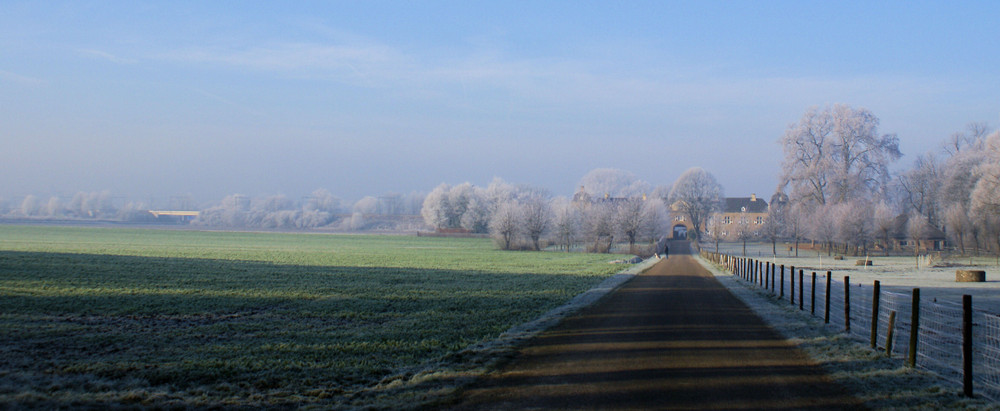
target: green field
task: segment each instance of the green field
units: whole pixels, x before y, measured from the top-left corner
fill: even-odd
[[[455,353],[472,344],[493,339],[510,327],[532,319],[601,281],[622,267],[607,264],[608,255],[496,251],[489,240],[403,237],[46,227],[0,226],[0,406],[15,404],[39,407],[99,407],[110,405],[205,407],[243,407],[356,406],[364,403],[378,381],[421,367],[448,367],[464,360]]]

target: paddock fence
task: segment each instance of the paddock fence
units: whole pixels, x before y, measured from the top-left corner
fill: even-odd
[[[932,372],[961,387],[965,396],[980,395],[991,400],[1000,401],[1000,314],[974,309],[971,296],[965,295],[962,301],[921,301],[919,287],[908,294],[881,290],[879,282],[864,284],[852,282],[848,276],[837,276],[832,271],[816,272],[754,259],[702,250],[701,256],[727,271],[748,287],[812,316],[823,319],[827,327],[832,327],[889,356],[903,358],[908,365]]]

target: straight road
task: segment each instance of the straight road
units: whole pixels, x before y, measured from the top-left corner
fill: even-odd
[[[691,256],[687,242],[670,243],[671,256],[635,278],[594,305],[566,319],[557,326],[537,336],[508,364],[467,389],[454,408],[459,409],[862,409],[860,402],[832,383],[821,368],[767,325],[750,309],[734,296]]]

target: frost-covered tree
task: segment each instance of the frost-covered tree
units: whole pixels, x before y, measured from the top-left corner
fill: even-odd
[[[52,196],[47,203],[45,208],[45,212],[46,216],[51,217],[58,217],[63,215],[64,209],[62,202],[57,196]]]
[[[915,259],[916,259],[916,267],[919,268],[919,254],[921,244],[928,234],[930,227],[930,225],[924,216],[916,212],[911,212],[908,217],[906,228],[908,236],[913,243]]]
[[[460,217],[460,224],[462,228],[474,233],[484,233],[488,232],[489,221],[498,208],[498,204],[491,202],[489,198],[485,195],[485,191],[479,188],[475,188],[467,193],[468,201],[464,214]]]
[[[592,252],[610,252],[614,241],[614,234],[616,230],[615,223],[615,207],[610,203],[600,202],[591,205],[584,210],[583,215],[583,228],[589,240],[593,242]],[[601,240],[606,240],[607,247],[603,247],[604,242]]]
[[[713,243],[715,247],[715,252],[719,253],[719,244],[726,236],[726,226],[723,222],[721,216],[717,215],[708,216],[704,233],[706,237],[705,239]]]
[[[599,168],[590,171],[580,180],[579,185],[594,198],[611,197],[636,197],[651,191],[650,184],[638,179],[635,175],[630,172],[622,170],[610,168]]]
[[[363,215],[371,215],[376,213],[378,206],[378,199],[372,196],[366,196],[355,202],[352,208],[352,212],[356,213],[360,213]]]
[[[838,233],[837,238],[841,240],[845,246],[845,251],[849,246],[853,245],[855,250],[855,254],[867,254],[867,245],[871,240],[873,232],[872,228],[873,224],[873,207],[869,202],[862,200],[853,200],[845,203],[837,204],[836,209],[837,225]]]
[[[938,204],[940,199],[939,193],[942,180],[939,162],[932,152],[917,157],[912,169],[898,176],[899,183],[904,204],[907,208],[923,215],[934,225],[938,220],[939,208]]]
[[[674,184],[669,196],[669,204],[685,216],[691,222],[695,238],[701,233],[704,226],[704,221],[711,215],[720,209],[722,200],[724,198],[723,189],[712,174],[699,167],[694,167],[685,171]]]
[[[570,200],[564,197],[560,197],[552,200],[552,207],[554,215],[553,228],[553,233],[558,244],[568,252],[575,241],[580,229],[580,210],[572,204]]]
[[[317,189],[311,193],[303,207],[303,211],[316,211],[330,213],[336,213],[340,210],[341,200],[335,196],[329,191],[325,189]]]
[[[997,256],[997,261],[1000,265],[1000,131],[991,135],[986,141],[985,161],[978,167],[977,171],[980,176],[971,195],[971,204],[972,210],[984,231],[988,234]]]
[[[895,228],[897,213],[884,201],[877,203],[873,212],[873,226],[877,235],[880,240],[885,256],[889,256],[890,237]]]
[[[551,227],[553,218],[552,211],[549,201],[545,198],[536,195],[525,199],[521,206],[521,215],[524,233],[531,240],[534,250],[540,250],[540,240],[542,236],[548,233]]]
[[[965,206],[960,202],[955,202],[945,210],[944,219],[948,235],[958,246],[962,255],[966,255],[966,244],[969,232],[971,228],[971,222],[969,217],[969,213]]]
[[[491,235],[500,247],[505,250],[510,250],[519,234],[522,224],[522,210],[519,204],[513,201],[506,201],[499,205],[498,209],[493,215],[489,224],[489,228]]]
[[[643,203],[644,223],[640,230],[640,235],[647,238],[651,244],[662,237],[664,233],[668,231],[669,211],[664,200],[659,197],[651,197]]]
[[[649,216],[646,212],[645,203],[641,198],[630,198],[617,204],[616,210],[615,223],[628,242],[630,252],[634,254],[634,246],[638,237],[642,234],[642,230],[647,226]]]
[[[785,205],[784,217],[785,221],[785,235],[790,238],[794,243],[795,256],[798,257],[800,241],[805,237],[808,230],[808,212],[805,206],[799,202]]]
[[[451,190],[451,186],[447,184],[443,183],[430,192],[425,198],[421,210],[421,214],[428,226],[438,229],[446,229],[459,227],[460,221],[460,215],[456,215],[455,209],[450,202],[449,194]]]
[[[878,131],[879,119],[865,108],[856,109],[846,105],[838,104],[824,109],[812,108],[806,112],[799,122],[790,126],[781,141],[785,156],[782,166],[783,172],[781,180],[788,186],[791,201],[822,205],[829,203],[838,204],[854,198],[872,199],[884,193],[890,176],[888,166],[901,156],[896,135],[880,135]]]
[[[821,242],[827,250],[828,255],[831,255],[832,251],[833,242],[837,235],[837,217],[835,214],[835,206],[831,205],[815,206],[810,219],[809,228],[809,232],[812,238]]]
[[[787,211],[786,207],[781,207],[772,203],[768,210],[768,215],[763,225],[759,227],[759,231],[764,238],[771,242],[772,246],[772,253],[776,256],[776,244],[785,234],[788,230],[787,225]]]
[[[746,212],[744,210],[737,219],[735,226],[735,230],[734,235],[737,240],[742,242],[742,255],[746,257],[746,242],[755,237],[755,231]]]
[[[23,216],[34,216],[38,214],[41,208],[38,198],[36,196],[29,194],[23,199],[20,207],[20,211]]]

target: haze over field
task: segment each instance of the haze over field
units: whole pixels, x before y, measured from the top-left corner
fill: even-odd
[[[430,191],[441,182],[486,185],[495,177],[537,185],[562,195],[571,195],[579,178],[596,167],[627,169],[654,185],[669,184],[692,165],[708,168],[731,195],[771,194],[776,186],[782,154],[778,139],[810,107],[842,103],[869,109],[881,120],[880,132],[898,134],[903,157],[893,167],[909,167],[916,155],[939,148],[940,142],[972,121],[1000,124],[1000,56],[995,52],[1000,30],[995,23],[1000,7],[997,2],[628,2],[508,2],[473,4],[466,2],[5,2],[0,18],[0,197],[62,195],[103,190],[134,199],[189,194],[201,201],[215,201],[228,194],[305,196],[321,187],[349,200],[386,192]]]

